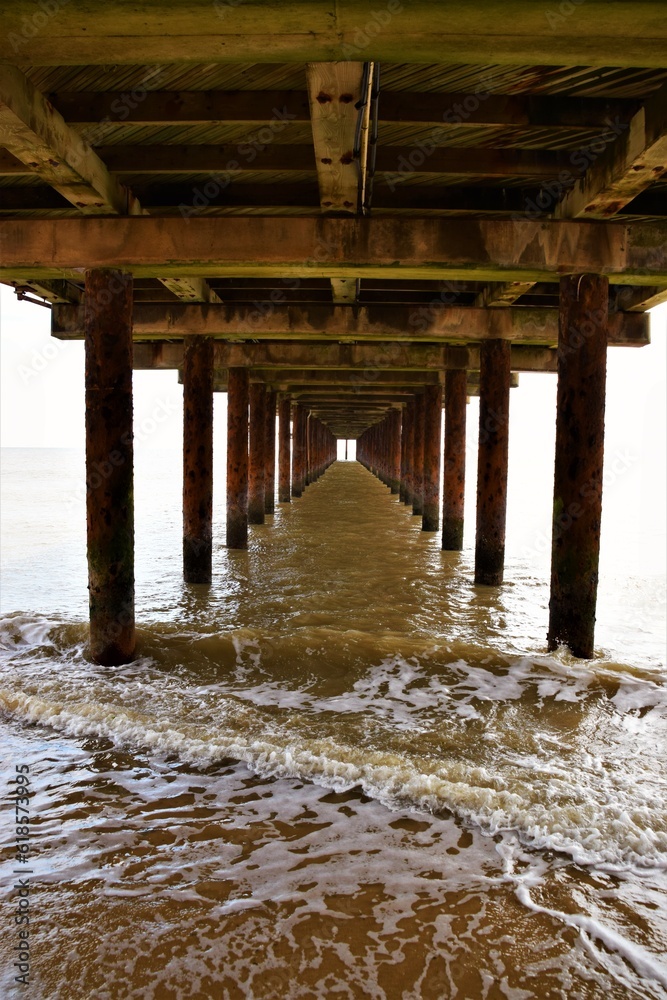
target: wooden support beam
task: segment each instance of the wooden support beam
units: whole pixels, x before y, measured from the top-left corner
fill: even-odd
[[[505,339],[518,343],[541,345],[556,345],[558,338],[558,310],[545,308],[486,309],[464,306],[421,307],[401,306],[366,306],[353,309],[345,306],[303,305],[276,305],[265,313],[252,305],[141,303],[134,308],[134,339],[160,339],[195,335],[257,340],[334,338],[339,341],[379,340],[444,341],[464,344],[493,339]],[[611,321],[610,342],[619,345],[640,345],[647,342],[646,322],[640,314],[616,313]],[[52,309],[52,334],[62,339],[82,339],[82,307],[62,305]]]
[[[353,278],[331,278],[332,297],[334,304],[352,305],[357,298],[358,281]]]
[[[602,241],[598,222],[559,220],[528,221],[472,219],[379,218],[375,219],[229,217],[223,221],[213,218],[137,218],[105,218],[0,220],[0,280],[27,277],[76,277],[85,265],[102,267],[112,263],[132,271],[136,277],[164,277],[173,275],[273,277],[380,277],[426,279],[445,276],[451,280],[553,280],[553,274],[586,270],[607,275],[622,284],[667,284],[667,223],[607,222]]]
[[[296,368],[310,372],[319,372],[324,379],[329,371],[335,382],[342,376],[362,390],[364,386],[382,380],[384,373],[393,380],[404,379],[407,385],[418,374],[439,374],[449,369],[479,370],[480,366],[480,352],[478,347],[451,347],[417,343],[377,342],[366,344],[342,344],[327,342],[266,342],[259,343],[231,343],[215,342],[214,347],[214,362],[216,370],[243,367],[263,370],[261,376],[266,382],[273,372],[273,387],[285,392]],[[164,370],[181,368],[183,360],[183,347],[181,343],[164,341],[134,344],[134,364],[137,369]],[[511,348],[510,363],[514,371],[557,372],[557,350],[543,347],[515,346]]]
[[[514,281],[502,283],[495,283],[486,287],[477,295],[474,303],[476,307],[507,307],[512,305],[523,295],[530,291],[535,283],[530,281]]]
[[[355,136],[359,114],[358,105],[360,101],[363,72],[363,62],[342,62],[326,63],[308,63],[306,70],[314,147],[320,197],[320,209],[326,213],[342,212],[355,215],[359,206],[359,165],[355,155]]]
[[[408,5],[391,1],[379,10],[373,0],[338,0],[334,7],[323,0],[271,4],[256,0],[225,6],[223,19],[210,0],[192,0],[181,6],[162,0],[140,0],[130,5],[115,0],[93,10],[87,0],[72,0],[59,8],[46,29],[22,33],[21,24],[34,25],[35,5],[29,0],[16,0],[0,12],[0,34],[7,40],[2,58],[37,65],[140,65],[180,63],[298,63],[366,58],[392,63],[507,65],[666,67],[667,32],[659,0],[610,3],[594,0],[565,12],[534,0],[483,0],[473,5],[435,5],[427,0],[416,0]]]
[[[223,301],[210,286],[206,279],[199,277],[191,276],[189,277],[174,277],[160,278],[161,283],[173,294],[185,301],[219,304]]]
[[[79,287],[67,281],[55,279],[8,281],[4,283],[15,289],[19,294],[24,293],[40,297],[53,304],[80,304],[83,300],[83,295]]]
[[[477,95],[463,92],[400,92],[383,89],[379,110],[379,124],[417,124],[446,131],[484,126],[518,128],[526,127],[591,131],[604,135],[612,133],[614,120],[627,121],[637,109],[639,101],[552,95],[502,95],[481,89]],[[275,121],[288,127],[290,123],[311,121],[309,96],[306,91],[178,91],[144,90],[141,100],[128,100],[127,91],[61,91],[49,95],[52,102],[68,123],[93,128],[103,121],[113,121],[117,128],[145,125],[208,125],[212,120],[221,125],[243,124],[260,125]],[[194,160],[186,160],[183,147],[157,146],[165,155],[164,168],[158,164],[156,169],[199,170],[204,161],[197,159],[217,150],[228,159],[239,159],[239,146],[206,146],[184,147],[193,150]],[[137,149],[137,171],[143,170],[145,162],[143,147],[101,146],[99,154],[112,170],[135,169],[126,166],[129,149]],[[265,150],[249,148],[247,154],[261,170],[264,164],[273,164],[272,169],[285,169],[285,158],[293,147],[277,145]],[[309,146],[311,156],[309,169],[316,169]],[[7,160],[4,167],[12,167],[11,160]]]
[[[638,195],[667,173],[667,86],[662,86],[632,118],[628,125],[620,128],[615,141],[606,144],[602,141],[602,151],[597,155],[583,175],[566,194],[556,207],[555,218],[607,219],[615,215]]]
[[[51,105],[18,68],[0,64],[0,144],[82,212],[91,215],[121,214],[128,215],[141,213],[141,207],[131,193],[108,170],[102,161],[92,149],[65,121],[60,113]]]

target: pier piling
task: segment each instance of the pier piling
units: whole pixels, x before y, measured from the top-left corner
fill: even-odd
[[[440,490],[442,389],[441,385],[430,385],[425,388],[424,401],[424,458],[422,531],[437,531],[439,526]]]
[[[291,499],[291,401],[288,395],[279,400],[279,451],[278,455],[279,475],[279,494],[278,498],[280,503],[289,503]]]
[[[116,665],[132,661],[135,650],[134,575],[133,438],[132,372],[133,368],[132,319],[133,282],[131,276],[112,269],[96,269],[85,272],[85,355],[87,548],[90,628],[90,655],[95,662],[104,665]]]
[[[445,429],[444,452],[443,493],[443,524],[442,547],[445,550],[461,551],[463,545],[465,488],[467,374],[466,370],[447,370],[445,377]]]
[[[247,549],[248,529],[248,413],[249,377],[247,368],[230,368],[228,374],[228,423],[227,446],[227,480],[226,484],[227,502],[227,547],[235,549]]]
[[[412,481],[412,494],[413,516],[423,516],[424,486],[424,426],[425,398],[423,394],[418,394],[415,398],[414,423],[414,439]]]
[[[510,345],[508,340],[492,339],[481,344],[480,363],[480,400],[475,571],[475,584],[498,585],[503,582],[506,520],[509,434]]]
[[[186,582],[210,584],[212,571],[213,452],[213,339],[200,337],[189,337],[184,340],[183,370],[183,573]]]
[[[551,650],[563,642],[576,657],[589,658],[593,655],[601,524],[608,305],[608,278],[592,274],[564,276],[560,280],[560,298],[557,407],[550,611],[548,645]]]
[[[248,484],[248,524],[263,524],[265,520],[265,451],[266,429],[266,390],[263,383],[252,383],[249,389],[249,461]]]

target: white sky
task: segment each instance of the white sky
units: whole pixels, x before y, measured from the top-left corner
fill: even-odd
[[[651,345],[640,349],[611,348],[608,355],[605,458],[605,487],[609,521],[619,533],[627,522],[653,533],[659,548],[664,549],[665,523],[665,497],[667,304],[652,311]],[[1,446],[6,447],[84,448],[84,382],[83,343],[56,341],[49,336],[50,310],[16,300],[12,290],[0,285]],[[545,489],[552,489],[556,375],[520,375],[520,387],[511,392],[510,463],[510,489],[525,490],[538,478]],[[134,372],[135,431],[137,454],[143,448],[180,449],[182,432],[182,391],[175,372]],[[224,432],[224,395],[216,395],[216,441]],[[477,420],[477,402],[472,400],[469,416],[470,437]],[[470,480],[468,493],[475,492]]]

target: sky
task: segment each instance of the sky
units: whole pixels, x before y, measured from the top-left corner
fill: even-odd
[[[656,540],[650,555],[654,569],[665,566],[666,439],[667,303],[651,312],[651,345],[643,348],[610,348],[608,355],[604,491],[605,519],[620,539],[630,535],[630,525],[640,524],[645,533]],[[0,285],[0,342],[1,408],[0,437],[3,448],[84,448],[84,359],[82,342],[62,342],[49,337],[50,310],[17,300],[12,290]],[[521,374],[519,387],[511,392],[510,427],[510,495],[534,496],[541,505],[552,487],[556,396],[556,375]],[[134,374],[135,442],[138,457],[144,448],[180,451],[182,436],[182,391],[175,372],[141,372]],[[477,400],[471,400],[468,418],[469,477],[474,471]],[[216,442],[225,431],[225,395],[216,393],[215,418]]]

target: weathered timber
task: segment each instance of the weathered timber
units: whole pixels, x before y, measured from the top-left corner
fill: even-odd
[[[183,569],[185,582],[210,584],[212,575],[213,450],[213,342],[206,338],[190,338],[184,342],[183,375]]]
[[[193,336],[228,337],[258,340],[265,339],[321,339],[327,336],[340,340],[405,340],[407,332],[412,342],[441,340],[447,342],[467,344],[492,339],[506,339],[516,343],[556,346],[558,339],[558,308],[516,308],[496,309],[450,305],[421,309],[411,306],[359,306],[354,309],[344,305],[275,305],[264,314],[256,305],[189,303],[139,303],[134,308],[134,337],[138,340],[156,338]],[[613,344],[627,346],[645,342],[647,321],[639,314],[618,312],[611,318]],[[52,333],[62,339],[79,339],[82,334],[82,306],[59,304],[52,311]]]
[[[133,427],[132,372],[132,278],[122,272],[110,270],[88,270],[85,275],[86,297],[85,386],[86,408],[86,470],[87,548],[90,625],[90,654],[95,662],[104,665],[116,665],[131,661],[135,651],[134,580]]]
[[[463,547],[465,489],[466,432],[466,372],[462,370],[449,370],[445,376],[445,426],[444,449],[443,494],[443,523],[442,546],[444,550],[460,551]]]
[[[475,584],[498,585],[503,582],[506,520],[509,429],[510,350],[508,342],[499,340],[484,343],[481,354],[477,505],[475,564]]]
[[[248,524],[263,524],[265,520],[265,452],[266,430],[266,388],[260,383],[252,383],[249,388],[249,461],[248,484]]]
[[[596,275],[580,275],[561,278],[561,328],[557,404],[550,611],[548,642],[550,650],[564,643],[576,657],[589,658],[593,656],[601,524],[606,366],[606,330],[608,293],[606,280]]]
[[[242,549],[247,548],[248,531],[248,407],[249,385],[248,371],[244,368],[230,368],[228,378],[227,462],[226,504],[227,548]]]
[[[92,10],[88,0],[73,0],[59,9],[48,30],[21,35],[22,20],[31,25],[35,10],[30,0],[17,0],[0,13],[0,30],[8,42],[3,59],[20,59],[33,65],[142,65],[197,62],[295,63],[357,59],[361,57],[391,63],[471,63],[537,66],[667,66],[667,33],[659,2],[648,0],[616,4],[594,0],[576,8],[576,16],[565,15],[556,32],[545,15],[545,5],[531,0],[484,0],[474,5],[441,5],[419,0],[407,5],[390,3],[378,20],[377,6],[370,0],[338,0],[334,10],[325,2],[267,4],[251,0],[226,8],[223,20],[209,0],[192,0],[181,6],[165,1],[128,4],[113,2]]]
[[[422,530],[427,531],[437,531],[439,524],[440,492],[441,436],[442,387],[438,385],[424,387],[424,461]]]
[[[474,219],[378,218],[294,218],[228,217],[223,224],[216,218],[166,218],[140,217],[86,218],[74,219],[0,219],[1,278],[72,277],[88,264],[99,268],[114,264],[132,272],[136,277],[182,275],[215,276],[221,273],[231,276],[392,277],[433,278],[446,272],[449,279],[496,281],[527,280],[542,281],[557,273],[589,271],[615,277],[616,283],[667,284],[667,222],[606,222],[602,241],[598,222],[543,219],[536,221]]]
[[[308,412],[302,405],[296,404],[293,409],[293,443],[292,466],[292,483],[291,494],[293,498],[301,497],[305,488],[306,460],[307,443],[306,439]]]

